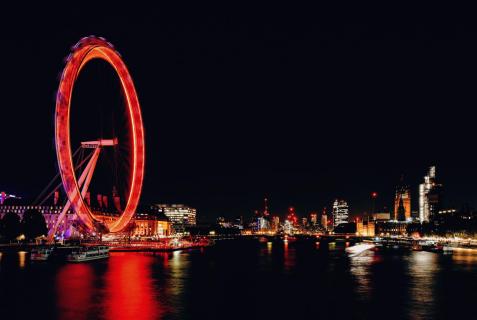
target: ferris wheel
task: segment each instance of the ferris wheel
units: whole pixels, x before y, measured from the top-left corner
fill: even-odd
[[[120,55],[114,48],[112,44],[100,37],[90,36],[81,39],[73,48],[67,59],[61,78],[56,98],[55,129],[55,142],[59,173],[62,181],[62,185],[67,197],[67,202],[59,216],[54,227],[50,231],[49,235],[51,239],[68,210],[72,209],[78,217],[85,229],[91,232],[97,231],[106,232],[120,232],[126,227],[133,217],[139,202],[144,177],[145,153],[144,131],[140,106],[133,81],[125,64]],[[78,120],[72,118],[71,109],[73,91],[77,78],[87,63],[95,59],[100,59],[110,65],[118,76],[125,103],[126,125],[121,130],[128,131],[120,135],[127,141],[119,141],[118,136],[100,137],[96,140],[81,141],[78,149],[88,152],[88,156],[79,163],[75,158],[76,152],[71,151],[78,146],[73,146],[70,125]],[[122,207],[118,211],[114,219],[106,222],[98,217],[87,198],[90,184],[94,173],[102,154],[108,149],[118,148],[119,144],[127,145],[129,152],[127,161],[128,165],[121,168],[129,177],[125,183],[127,187]],[[82,172],[77,172],[80,167]]]

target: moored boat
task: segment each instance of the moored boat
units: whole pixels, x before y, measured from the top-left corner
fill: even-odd
[[[32,250],[30,256],[30,260],[35,261],[47,261],[50,257],[53,252],[54,248],[52,247],[46,247],[44,248],[37,248]]]
[[[71,252],[65,259],[69,262],[83,262],[95,260],[105,259],[109,257],[109,246],[89,246],[87,247],[81,247],[79,250]]]

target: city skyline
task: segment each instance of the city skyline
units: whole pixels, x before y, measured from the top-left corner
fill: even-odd
[[[328,5],[296,8],[276,3],[246,7],[241,3],[157,3],[120,5],[64,3],[54,6],[38,2],[5,4],[2,13],[2,93],[0,123],[0,315],[6,319],[324,319],[473,319],[477,276],[477,165],[475,153],[475,75],[477,71],[477,29],[465,19],[442,16],[427,4],[423,11],[415,5],[402,13],[396,5],[385,13],[363,4],[331,10]]]
[[[65,28],[57,29],[56,24],[38,23],[36,28],[17,27],[5,37],[15,49],[0,53],[4,61],[11,61],[3,70],[8,81],[2,116],[7,120],[0,127],[5,155],[0,158],[1,173],[0,189],[30,199],[34,199],[57,171],[53,143],[54,98],[65,53],[82,36],[93,34],[110,39],[124,55],[136,83],[145,121],[147,153],[142,203],[186,203],[196,208],[208,222],[222,216],[244,215],[259,207],[263,196],[271,197],[272,210],[284,213],[289,206],[295,206],[298,213],[316,211],[330,204],[336,197],[348,199],[352,215],[369,210],[369,192],[379,192],[378,205],[392,206],[396,184],[403,173],[411,188],[413,208],[417,208],[418,186],[428,166],[436,165],[450,206],[477,205],[477,197],[473,183],[477,178],[477,167],[472,159],[472,119],[466,106],[473,103],[472,90],[464,83],[469,78],[458,70],[472,70],[472,53],[476,48],[466,40],[475,33],[464,25],[450,25],[446,28],[418,25],[374,26],[370,24],[324,20],[303,29],[298,18],[283,30],[283,22],[273,18],[253,17],[246,23],[236,14],[228,14],[226,21],[212,15],[208,21],[189,13],[128,15],[120,14],[91,15],[92,23],[86,27],[76,24],[81,17],[58,18]],[[85,105],[94,100],[94,86],[106,81],[80,87],[86,98],[79,98],[76,103]],[[106,86],[104,96],[97,98],[102,104],[115,103],[118,94],[115,86]],[[108,69],[99,66],[89,74],[93,80],[99,75],[106,79],[111,76]],[[25,15],[31,26],[41,18],[32,15]],[[426,124],[432,124],[432,135],[423,134]],[[467,48],[459,57],[452,48]],[[34,139],[24,134],[28,129],[36,133]],[[437,111],[440,107],[448,107],[446,115]],[[120,23],[126,16],[130,22],[126,27]],[[403,118],[391,116],[394,112],[408,116]],[[450,68],[454,61],[460,68]],[[6,19],[2,23],[15,23]]]

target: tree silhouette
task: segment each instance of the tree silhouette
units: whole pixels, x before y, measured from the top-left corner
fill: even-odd
[[[43,235],[47,235],[48,231],[45,220],[42,214],[38,210],[34,209],[29,209],[24,212],[23,218],[21,224],[21,228],[27,240],[31,240]]]
[[[14,239],[18,237],[20,235],[21,231],[20,217],[15,213],[11,212],[7,212],[1,220],[0,223],[0,233],[5,239],[9,241]]]

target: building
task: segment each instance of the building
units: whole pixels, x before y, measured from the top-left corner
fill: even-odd
[[[406,211],[404,205],[402,197],[399,198],[399,203],[397,208],[397,212],[395,214],[395,220],[400,221],[406,221],[406,217],[405,215]]]
[[[288,212],[287,220],[294,226],[296,226],[298,221],[297,215],[296,215],[294,207],[289,207]]]
[[[390,212],[377,212],[372,214],[372,219],[376,221],[387,221],[391,219],[391,215]]]
[[[376,222],[375,225],[375,234],[380,236],[401,235],[406,235],[408,226],[412,224],[408,222],[398,221],[382,221],[380,222]]]
[[[48,230],[51,230],[56,223],[60,215],[63,210],[63,206],[57,206],[43,205],[39,206],[27,205],[0,205],[0,218],[1,220],[6,213],[11,212],[17,214],[23,220],[23,215],[26,210],[38,210],[43,216],[45,220]],[[59,225],[57,229],[57,235],[69,237],[74,231],[74,226],[79,225],[79,219],[75,213],[70,208],[65,215],[64,219]]]
[[[156,204],[152,208],[163,213],[169,220],[173,226],[177,225],[188,226],[196,226],[196,209],[187,206],[182,204]]]
[[[392,220],[405,221],[411,221],[411,194],[410,187],[404,183],[403,177],[401,177],[400,184],[396,188],[395,196],[394,201],[394,212]],[[399,211],[400,205],[402,205],[402,209],[400,213]]]
[[[258,217],[257,218],[257,230],[255,231],[263,232],[270,231],[271,228],[269,219],[268,219],[265,217],[260,216]]]
[[[348,221],[349,214],[349,210],[347,202],[343,200],[336,199],[333,204],[332,214],[333,216],[333,227],[335,227],[343,223],[347,223]]]
[[[424,178],[424,183],[420,184],[419,189],[419,218],[421,222],[428,222],[436,218],[438,214],[440,208],[442,195],[442,185],[436,182],[435,165],[429,168],[428,174]]]
[[[328,230],[328,221],[327,216],[326,214],[322,214],[321,219],[321,223],[322,227],[326,230],[324,231]]]
[[[59,205],[24,205],[18,204],[8,205],[0,205],[0,220],[8,212],[12,212],[18,215],[23,220],[23,215],[26,210],[37,210],[42,214],[45,220],[48,231],[49,230],[53,229],[58,220],[60,215],[63,210],[63,206]],[[58,225],[56,231],[57,238],[62,238],[79,237],[82,232],[82,223],[72,209],[69,209],[66,213],[63,220]],[[116,221],[117,215],[94,211],[96,218],[97,218],[106,224]]]
[[[321,225],[324,229],[326,232],[328,229],[328,225],[329,221],[328,220],[327,209],[328,208],[324,207],[321,214],[321,218],[320,223],[321,221]]]
[[[357,235],[362,236],[370,237],[374,237],[375,235],[375,222],[373,221],[358,221],[356,224],[356,229]]]
[[[155,213],[148,212],[146,213],[137,213],[134,219],[131,223],[132,227],[131,235],[137,237],[162,238],[170,236],[172,232],[171,228],[171,224],[165,216]]]
[[[317,213],[313,212],[310,215],[310,221],[313,226],[317,224],[318,220],[317,222],[317,215],[318,217]]]
[[[134,217],[131,223],[131,230],[124,230],[134,236],[157,237],[163,237],[171,235],[171,225],[165,216],[150,212],[144,213],[138,212]],[[60,205],[0,205],[0,220],[8,212],[12,212],[18,215],[22,219],[25,211],[33,209],[38,211],[43,215],[48,230],[53,229],[58,220],[61,213],[64,207]],[[82,227],[82,223],[71,208],[66,213],[63,220],[59,224],[56,230],[56,236],[60,239],[81,237],[81,235],[84,231]],[[109,213],[102,211],[93,210],[95,217],[107,225],[113,222],[118,218],[118,213]]]
[[[273,216],[272,218],[271,227],[272,231],[277,232],[278,232],[280,225],[280,218],[277,216]]]

